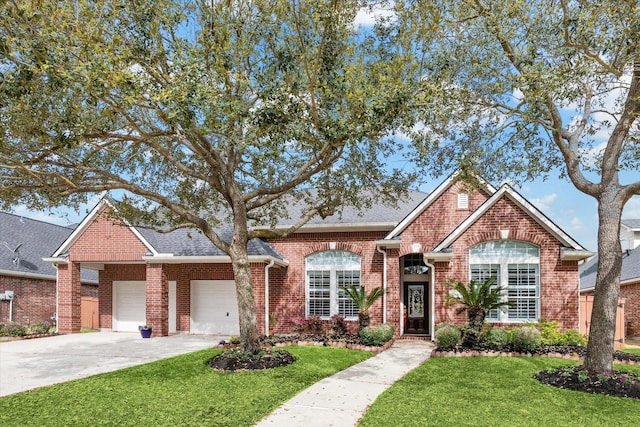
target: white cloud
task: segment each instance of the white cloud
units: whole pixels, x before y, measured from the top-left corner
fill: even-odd
[[[547,194],[539,198],[530,199],[531,203],[538,208],[541,212],[547,212],[551,211],[551,206],[558,196],[555,192],[551,194]]]
[[[633,196],[627,203],[624,208],[622,217],[625,219],[640,219],[640,196]]]

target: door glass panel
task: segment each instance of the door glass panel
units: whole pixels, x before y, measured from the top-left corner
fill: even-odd
[[[424,317],[424,285],[420,284],[421,285],[408,285],[408,318],[420,318]]]

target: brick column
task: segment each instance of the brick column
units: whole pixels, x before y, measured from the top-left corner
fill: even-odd
[[[400,300],[401,290],[400,275],[399,252],[397,249],[387,249],[387,256],[387,323],[392,325],[395,327],[396,335],[400,335],[401,331],[400,324]]]
[[[166,264],[147,264],[146,269],[146,321],[148,325],[152,326],[154,336],[168,336],[169,332],[168,321],[169,310],[168,301],[168,269]]]
[[[80,269],[80,264],[72,262],[68,264],[58,264],[58,333],[79,333],[81,329],[81,292]]]

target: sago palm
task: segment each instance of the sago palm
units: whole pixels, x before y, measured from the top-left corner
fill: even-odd
[[[360,330],[370,325],[370,316],[368,311],[375,301],[384,295],[385,291],[382,287],[375,287],[368,295],[364,287],[350,285],[349,287],[340,287],[344,292],[353,302],[358,307],[359,329]]]
[[[469,327],[479,333],[481,330],[486,316],[489,311],[496,309],[504,310],[514,305],[503,299],[503,295],[504,287],[496,285],[496,277],[490,277],[481,282],[471,280],[467,286],[461,282],[453,280],[448,283],[455,290],[455,295],[448,294],[446,306],[450,306],[460,304],[461,306],[456,309],[456,314],[467,312]]]

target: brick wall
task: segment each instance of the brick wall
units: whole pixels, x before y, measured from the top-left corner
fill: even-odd
[[[292,319],[296,317],[304,317],[306,306],[305,258],[312,253],[329,250],[332,246],[336,249],[351,252],[361,256],[361,282],[368,290],[383,285],[383,256],[376,249],[375,241],[384,238],[386,233],[380,232],[361,232],[339,233],[333,233],[299,233],[285,239],[272,239],[268,241],[288,260],[289,264],[288,268],[272,268],[269,273],[270,279],[269,299],[270,303],[270,312],[274,314],[278,321],[274,329],[274,333],[289,333],[294,331]],[[382,298],[374,304],[370,311],[372,325],[382,323],[383,319],[382,306]]]
[[[640,337],[640,282],[637,283],[622,285],[620,291],[620,297],[626,299],[624,308],[626,332],[627,337]]]

